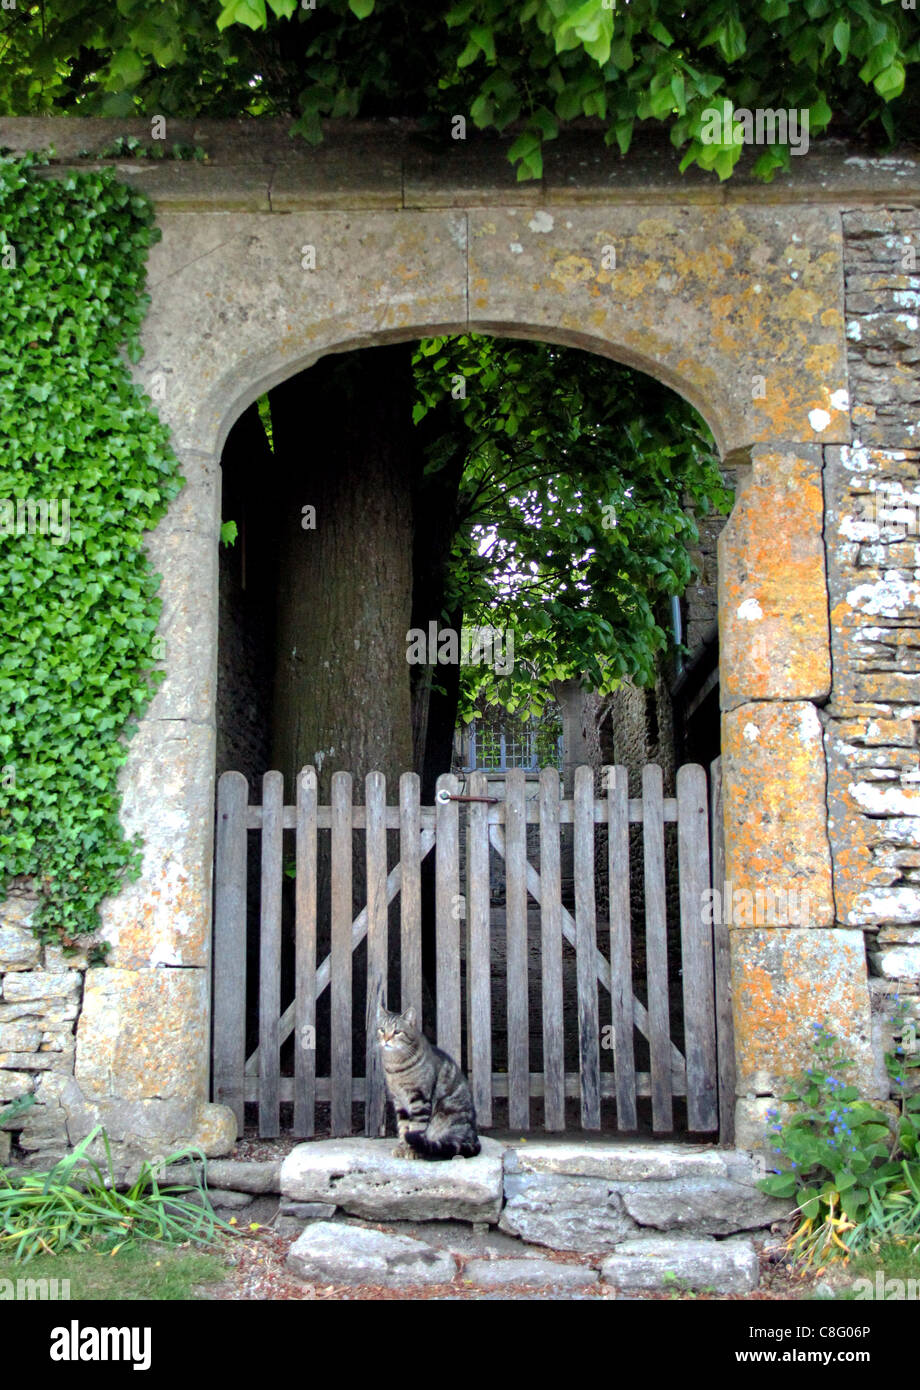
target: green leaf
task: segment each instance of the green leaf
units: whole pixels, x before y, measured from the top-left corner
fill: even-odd
[[[110,71],[112,76],[125,86],[129,87],[134,86],[144,78],[146,67],[139,54],[131,49],[126,48],[117,53],[110,63]]]
[[[849,19],[843,17],[835,24],[832,37],[834,46],[841,55],[841,65],[846,59],[849,52],[851,32]]]
[[[757,1187],[767,1195],[783,1198],[794,1196],[797,1186],[797,1181],[794,1173],[783,1173],[758,1180]]]
[[[217,21],[217,28],[221,30],[233,24],[241,24],[254,30],[266,27],[267,19],[265,0],[233,0],[222,9]]]
[[[901,62],[895,61],[873,79],[873,85],[880,96],[887,102],[901,95],[904,89],[906,74],[905,68]]]

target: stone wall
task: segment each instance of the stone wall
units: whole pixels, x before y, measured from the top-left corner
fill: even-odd
[[[74,1070],[76,1025],[82,1001],[86,953],[80,950],[66,955],[60,947],[42,945],[31,928],[38,899],[23,885],[14,888],[0,907],[0,1162],[9,1156],[12,1138],[23,1154],[61,1155],[69,1145],[64,1114],[60,1104],[61,1091]],[[9,1102],[31,1095],[36,1099],[32,1106],[4,1124],[4,1112]]]
[[[867,941],[877,1067],[894,1036],[893,1017],[920,1020],[920,336],[920,211],[912,207],[850,211],[844,214],[846,324],[853,432],[853,445],[824,450],[833,678],[831,699],[825,711],[829,818],[837,918],[844,925],[864,928]]]
[[[446,332],[538,337],[603,354],[650,372],[698,406],[743,484],[718,544],[726,875],[737,886],[789,881],[812,894],[808,922],[732,932],[739,1110],[763,1138],[762,1108],[807,1047],[810,1021],[820,1010],[843,1036],[864,1077],[872,1068],[864,931],[874,969],[913,975],[917,952],[917,577],[915,539],[858,533],[858,498],[886,478],[909,486],[916,479],[916,278],[903,256],[920,200],[920,159],[906,151],[878,160],[828,140],[765,188],[741,169],[727,186],[698,170],[681,177],[670,149],[628,161],[581,138],[554,141],[543,180],[517,185],[500,142],[465,141],[442,159],[400,129],[340,131],[316,150],[287,140],[282,125],[187,123],[171,135],[207,147],[209,163],[120,162],[118,176],[153,196],[162,237],[149,255],[150,305],[134,380],[157,401],[189,482],[148,544],[162,584],[166,677],[129,747],[122,778],[124,828],[145,838],[142,875],[104,907],[112,967],[86,969],[74,1076],[63,1081],[70,1141],[96,1116],[120,1139],[159,1152],[179,1134],[226,1143],[230,1113],[206,1104],[221,449],[234,422],[261,393],[332,351]],[[72,120],[0,120],[0,143],[14,150],[57,147],[47,177],[96,167],[78,154],[149,126]],[[316,268],[305,272],[300,249],[315,246]]]

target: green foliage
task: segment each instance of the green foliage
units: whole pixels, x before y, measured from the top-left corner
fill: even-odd
[[[36,1255],[88,1250],[103,1242],[112,1254],[145,1241],[178,1242],[212,1240],[218,1230],[233,1229],[214,1214],[207,1193],[205,1156],[197,1149],[184,1149],[167,1156],[158,1167],[144,1161],[135,1181],[126,1191],[118,1191],[108,1138],[101,1126],[97,1126],[49,1172],[0,1170],[0,1250],[11,1251],[16,1263],[26,1263]],[[173,1163],[201,1161],[192,1182],[163,1183],[163,1175]],[[104,1166],[89,1153],[96,1139],[101,1139],[105,1153]]]
[[[523,716],[540,714],[559,680],[584,678],[597,691],[609,693],[626,678],[651,684],[668,638],[658,620],[665,599],[683,592],[693,575],[689,549],[699,536],[689,508],[728,510],[732,498],[723,484],[712,436],[695,409],[660,382],[595,355],[542,342],[514,341],[467,335],[423,340],[414,357],[418,398],[413,417],[429,424],[428,473],[463,466],[445,613],[462,608],[467,626],[500,626],[515,631],[514,670],[504,676],[486,664],[463,666],[461,713],[468,717],[486,702]]]
[[[792,1259],[807,1264],[848,1257],[851,1250],[870,1240],[920,1232],[920,1095],[902,1096],[900,1114],[894,1127],[885,1111],[860,1098],[859,1090],[841,1077],[853,1062],[838,1052],[837,1038],[823,1025],[813,1024],[815,1061],[780,1099],[798,1108],[784,1125],[775,1109],[769,1111],[774,1152],[786,1166],[758,1184],[769,1195],[795,1198],[797,1220],[787,1246]],[[888,1053],[889,1074],[903,1082],[904,1067],[918,1062]]]
[[[135,136],[119,136],[97,152],[86,149],[79,151],[78,157],[82,159],[99,159],[128,157],[134,159],[163,159],[208,161],[208,156],[202,147],[191,145],[185,142],[174,142],[170,145],[158,139],[146,144]]]
[[[311,10],[292,0],[161,0],[119,0],[117,5],[91,6],[83,0],[21,0],[0,33],[0,115],[69,111],[87,115],[278,116],[294,118],[294,130],[313,142],[321,138],[324,118],[410,116],[445,134],[451,116],[464,114],[478,127],[500,131],[520,123],[511,156],[522,179],[541,176],[544,144],[566,123],[587,118],[600,122],[599,137],[626,153],[638,125],[658,122],[690,162],[728,178],[742,151],[728,138],[719,146],[700,141],[704,110],[726,98],[734,107],[809,110],[812,138],[831,125],[895,140],[900,129],[910,138],[916,127],[917,97],[906,89],[907,69],[920,58],[916,13],[891,0],[705,0],[688,7],[683,0],[451,0],[411,7],[402,0],[322,0]],[[755,169],[767,181],[788,161],[788,150],[766,149]]]
[[[144,288],[146,251],[158,235],[150,205],[108,171],[70,174],[61,181],[41,176],[38,159],[0,160],[0,322],[0,429],[6,446],[0,461],[0,504],[9,514],[0,542],[0,631],[0,765],[11,768],[13,777],[0,780],[0,893],[11,876],[33,875],[42,895],[37,924],[44,937],[56,932],[65,943],[96,926],[98,904],[139,864],[139,843],[127,841],[119,823],[118,771],[127,756],[126,741],[156,686],[154,638],[159,610],[157,584],[142,543],[182,485],[166,429],[132,381],[122,348],[133,362],[140,356],[138,333],[148,303]]]

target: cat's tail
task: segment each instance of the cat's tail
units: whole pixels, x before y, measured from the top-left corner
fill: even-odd
[[[474,1157],[482,1150],[478,1138],[474,1136],[468,1140],[461,1141],[451,1137],[439,1140],[429,1138],[420,1131],[410,1131],[405,1134],[405,1141],[420,1157],[430,1160],[448,1160],[459,1154],[465,1157]]]

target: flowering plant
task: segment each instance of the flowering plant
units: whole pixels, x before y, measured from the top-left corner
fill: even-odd
[[[885,1111],[860,1097],[859,1091],[843,1077],[853,1061],[840,1053],[836,1036],[823,1024],[814,1023],[812,1040],[815,1060],[780,1099],[797,1108],[784,1123],[775,1108],[768,1111],[773,1152],[780,1166],[757,1185],[771,1196],[796,1198],[795,1215],[799,1218],[787,1245],[794,1259],[809,1262],[835,1256],[847,1256],[868,1218],[903,1188],[910,1192],[920,1173],[917,1144],[920,1131],[920,1096],[904,1097],[896,1126]],[[896,1054],[888,1054],[889,1073],[904,1072]]]

